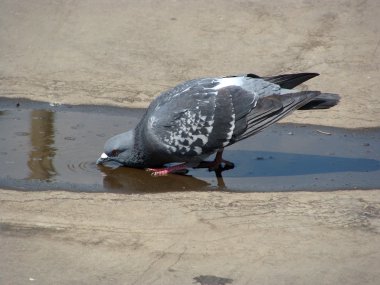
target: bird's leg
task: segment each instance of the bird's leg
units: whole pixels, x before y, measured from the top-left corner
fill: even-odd
[[[161,168],[147,168],[146,171],[151,172],[151,175],[154,176],[165,176],[169,174],[174,172],[186,170],[187,172],[187,168],[190,166],[186,163],[182,163],[184,164],[180,164],[172,166]]]
[[[234,168],[234,164],[231,162],[223,159],[222,157],[223,151],[225,149],[221,149],[217,151],[214,161],[203,161],[195,168],[207,168],[210,170],[208,171],[212,171],[223,170],[221,171],[232,169]],[[224,163],[224,167],[221,167],[221,164]]]

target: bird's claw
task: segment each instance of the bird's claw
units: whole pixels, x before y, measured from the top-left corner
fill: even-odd
[[[223,162],[222,163],[213,165],[207,169],[211,172],[212,171],[224,171],[232,169],[235,167],[234,163],[231,163],[233,162],[223,160]]]

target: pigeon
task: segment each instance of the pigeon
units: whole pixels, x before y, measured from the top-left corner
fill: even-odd
[[[104,164],[112,162],[122,166],[145,169],[155,176],[161,176],[177,172],[186,171],[190,168],[207,168],[213,171],[223,166],[229,169],[234,167],[233,163],[223,159],[222,155],[224,148],[256,134],[296,110],[326,109],[335,106],[339,101],[339,95],[317,91],[299,91],[292,88],[318,75],[318,73],[297,73],[263,77],[254,74],[209,78],[194,79],[183,83],[161,94],[151,103],[142,119],[134,129],[114,136],[106,141],[103,152],[96,164]],[[216,154],[214,161],[206,161],[207,157]]]

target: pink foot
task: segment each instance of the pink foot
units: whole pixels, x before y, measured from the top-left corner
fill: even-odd
[[[168,169],[166,168],[147,168],[146,171],[151,172],[151,175],[154,176],[165,176],[169,174],[170,173]]]
[[[179,170],[183,170],[188,168],[188,167],[185,163],[183,164],[175,165],[170,167],[162,168],[148,168],[145,170],[151,172],[151,175],[156,177],[161,176],[165,176],[169,174],[170,173],[175,172]]]

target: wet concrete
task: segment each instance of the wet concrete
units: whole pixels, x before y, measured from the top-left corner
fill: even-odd
[[[235,163],[235,168],[224,172],[221,178],[204,169],[192,170],[186,175],[172,175],[156,178],[143,170],[126,168],[111,169],[97,166],[95,162],[101,152],[106,139],[113,135],[132,128],[143,114],[145,110],[83,105],[79,106],[57,105],[25,100],[15,100],[0,98],[0,140],[1,144],[0,159],[0,187],[23,190],[34,190],[61,189],[77,191],[135,193],[148,192],[187,191],[208,191],[213,190],[250,192],[259,191],[289,191],[304,190],[317,191],[351,189],[375,189],[380,187],[380,128],[352,130],[311,125],[287,124],[278,124],[253,137],[229,147],[225,152],[225,158]]]

